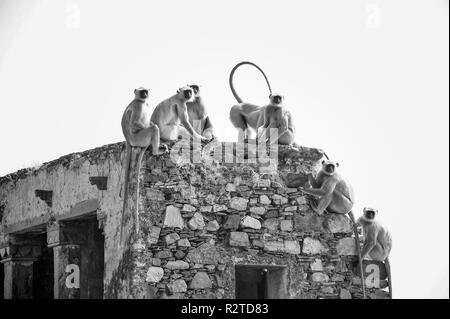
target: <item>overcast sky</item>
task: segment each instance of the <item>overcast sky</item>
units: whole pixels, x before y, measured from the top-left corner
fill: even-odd
[[[264,1],[232,0],[148,1],[0,0],[0,143],[1,149],[0,176],[68,154],[123,140],[120,124],[122,112],[133,96],[133,88],[144,85],[150,88],[150,104],[154,105],[176,92],[177,88],[192,82],[200,82],[212,121],[221,140],[234,141],[238,135],[228,120],[229,109],[235,102],[227,83],[230,69],[240,60],[254,61],[265,70],[275,91],[283,93],[297,128],[296,142],[301,145],[321,148],[340,164],[340,170],[353,184],[356,194],[355,212],[358,217],[364,206],[379,207],[380,217],[393,233],[394,243],[391,257],[395,298],[449,298],[448,112],[449,92],[448,0],[428,0]],[[242,67],[235,75],[236,90],[246,101],[262,104],[266,103],[268,93],[261,75],[249,67]]]

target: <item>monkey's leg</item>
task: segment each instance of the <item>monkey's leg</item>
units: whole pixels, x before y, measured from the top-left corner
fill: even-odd
[[[333,193],[329,194],[322,197],[321,197],[318,203],[317,208],[313,209],[320,215],[322,215],[327,207],[329,206],[332,201],[333,197]]]
[[[388,278],[389,292],[389,296],[391,300],[392,298],[392,283],[391,272],[391,268],[389,258],[386,258],[384,262],[385,264],[386,269]]]
[[[152,151],[153,156],[154,155],[160,155],[166,152],[163,151],[162,153],[160,150],[160,134],[159,129],[157,125],[151,125],[150,127]],[[167,150],[167,145],[166,148]]]
[[[288,130],[287,130],[279,137],[278,142],[280,144],[285,145],[289,145],[293,143],[294,141],[294,136],[292,132]]]
[[[353,212],[351,210],[348,214],[352,222],[353,226],[353,232],[354,230],[356,248],[359,262],[360,274],[362,287],[363,295],[363,299],[366,299],[365,281],[363,269],[363,263],[361,255],[361,249],[357,227]]]

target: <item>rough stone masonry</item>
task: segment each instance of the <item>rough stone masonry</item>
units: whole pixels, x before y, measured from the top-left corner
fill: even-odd
[[[0,232],[0,253],[17,244],[16,236],[38,229],[44,232],[55,222],[65,226],[66,221],[89,214],[95,214],[104,233],[104,253],[103,298],[236,298],[236,265],[286,265],[286,298],[362,298],[359,276],[353,271],[353,264],[357,260],[350,221],[347,216],[333,214],[317,215],[309,206],[310,199],[295,188],[286,187],[287,174],[294,174],[302,180],[309,173],[318,171],[323,154],[319,149],[294,146],[279,146],[278,170],[272,174],[261,174],[256,163],[226,163],[222,161],[176,164],[171,159],[169,154],[154,157],[147,151],[140,174],[141,190],[139,206],[140,234],[132,234],[134,197],[134,177],[131,176],[129,208],[124,220],[127,236],[123,243],[119,242],[124,177],[125,147],[123,142],[76,154],[71,154],[35,169],[25,170],[0,178],[0,214],[2,221]],[[386,293],[382,289],[368,287],[368,296],[372,298],[386,298]],[[13,260],[14,256],[2,253],[3,260]]]

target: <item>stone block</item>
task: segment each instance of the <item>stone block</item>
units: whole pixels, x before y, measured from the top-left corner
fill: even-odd
[[[187,291],[187,286],[186,282],[182,279],[178,279],[166,285],[171,294],[173,294],[185,292]]]
[[[184,221],[181,215],[180,210],[180,209],[172,205],[166,207],[166,209],[164,221],[164,227],[184,228]]]
[[[311,237],[305,237],[303,241],[303,246],[302,250],[303,254],[309,255],[313,255],[320,254],[328,252],[328,249],[318,240],[310,238]]]
[[[285,240],[284,245],[284,250],[286,253],[293,254],[300,254],[301,250],[298,241],[290,240]]]
[[[346,237],[348,238],[343,238],[339,240],[336,246],[336,248],[338,255],[350,256],[351,255],[357,255],[356,248],[355,239],[350,237]]]
[[[239,227],[241,219],[239,215],[228,215],[225,223],[223,226],[224,229],[235,230],[237,230]]]
[[[332,213],[327,215],[325,218],[324,225],[329,232],[334,233],[351,233],[352,231],[352,225],[351,221],[346,215],[342,214],[336,214]]]
[[[293,224],[292,220],[281,220],[280,225],[281,231],[289,232],[293,231]]]
[[[189,220],[188,225],[190,229],[195,230],[202,230],[205,226],[203,215],[199,213],[195,213],[193,217]]]
[[[181,238],[180,237],[177,233],[172,233],[170,234],[169,234],[164,237],[165,239],[166,244],[169,245],[173,244],[174,243]]]
[[[250,244],[249,239],[247,233],[243,232],[230,232],[229,239],[229,244],[230,246],[239,247],[248,247]]]
[[[189,264],[186,262],[181,260],[177,260],[175,261],[168,261],[166,265],[165,264],[165,268],[172,270],[182,270],[189,269]]]
[[[212,288],[212,284],[211,280],[209,276],[206,272],[197,272],[193,278],[190,284],[189,288],[192,289],[207,289]]]
[[[260,221],[250,216],[245,216],[241,221],[241,226],[244,228],[260,229],[261,228],[261,224]]]
[[[147,270],[146,282],[153,283],[157,283],[161,280],[164,275],[164,270],[160,267],[155,267],[151,266],[153,267],[149,267],[148,272]]]
[[[205,243],[195,248],[190,250],[185,259],[186,261],[191,263],[206,264],[212,264],[217,265],[220,259],[221,259],[220,255],[215,246],[209,243]]]
[[[233,197],[230,202],[230,207],[234,209],[239,211],[243,211],[247,210],[247,207],[249,200],[245,198],[239,197]]]

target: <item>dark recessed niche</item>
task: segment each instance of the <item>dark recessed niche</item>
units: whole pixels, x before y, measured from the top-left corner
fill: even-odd
[[[107,190],[107,180],[108,178],[104,176],[91,176],[93,177],[89,177],[89,182],[90,180],[91,185],[95,185],[99,190]]]
[[[263,265],[235,265],[235,295],[236,299],[282,299],[287,298],[287,266]]]
[[[46,202],[46,204],[50,207],[52,207],[52,201],[53,191],[45,190],[35,190],[35,196]]]

